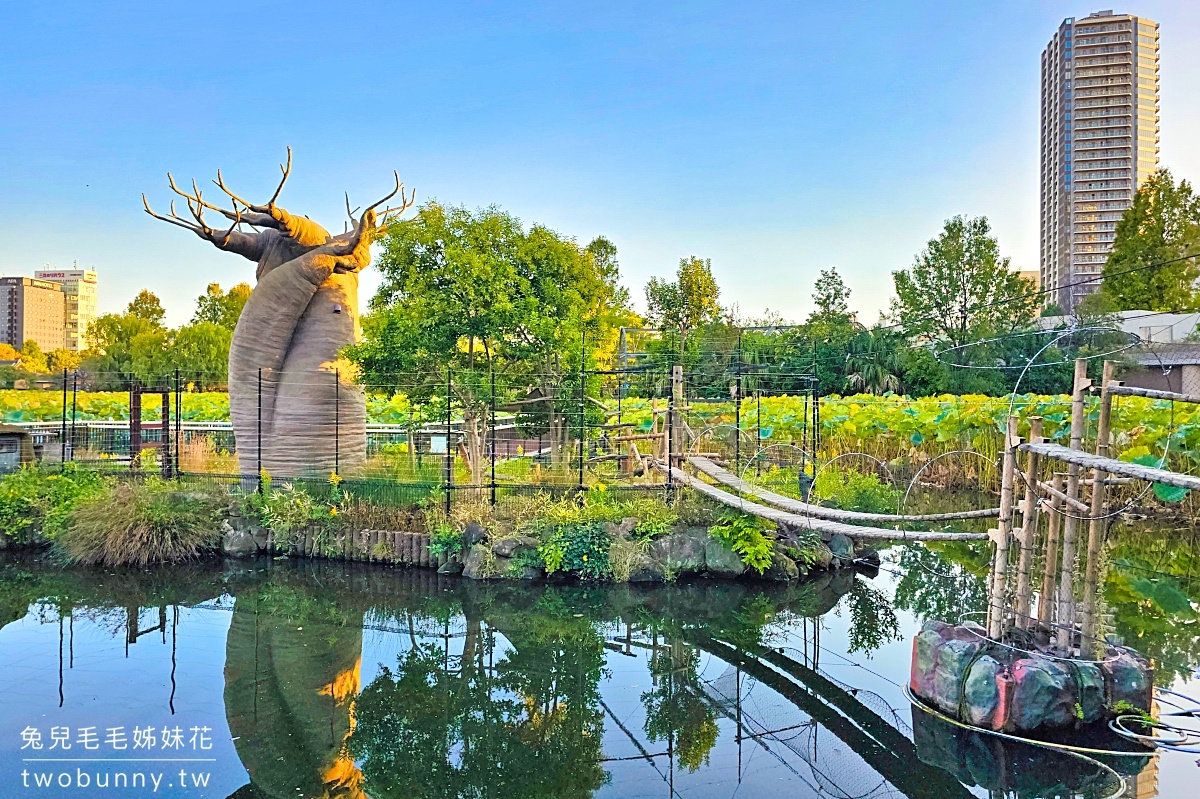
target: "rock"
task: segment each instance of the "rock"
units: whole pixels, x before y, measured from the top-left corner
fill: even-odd
[[[462,563],[457,561],[449,561],[438,568],[437,573],[444,575],[460,575],[463,573],[464,567]]]
[[[707,571],[712,574],[738,576],[746,572],[746,567],[739,556],[723,543],[709,536],[706,542],[705,559]]]
[[[649,562],[631,571],[628,582],[633,583],[661,583],[665,581],[665,574],[660,563],[655,562]]]
[[[617,535],[622,538],[628,539],[638,525],[640,520],[636,517],[624,517],[617,527]]]
[[[516,576],[517,579],[524,580],[540,580],[544,575],[543,570],[539,567],[532,565],[525,565]]]
[[[481,543],[486,537],[486,530],[482,525],[475,521],[471,521],[465,526],[463,534],[463,543],[464,549],[469,549],[475,545]]]
[[[854,558],[857,565],[868,566],[878,568],[881,564],[881,559],[879,553],[875,550],[869,547],[860,547],[854,550]]]
[[[1100,666],[1110,687],[1110,697],[1113,704],[1124,701],[1144,710],[1150,710],[1153,687],[1153,675],[1148,663],[1131,650],[1123,648],[1114,648],[1109,650],[1109,658]]]
[[[771,565],[766,569],[762,575],[765,579],[782,582],[791,582],[799,579],[799,568],[793,559],[788,556],[781,545],[776,544],[772,557]]]
[[[847,564],[851,562],[854,556],[854,546],[853,542],[849,537],[840,534],[836,534],[831,537],[828,545],[834,557],[842,564]]]
[[[485,545],[477,543],[470,548],[464,561],[462,574],[465,578],[478,580],[487,579],[492,576],[483,572],[488,562],[489,551]]]
[[[1046,658],[1034,656],[1017,660],[1011,664],[1010,670],[1014,684],[1010,701],[1009,722],[1017,731],[1030,731],[1042,727],[1060,728],[1072,726],[1077,719],[1075,707],[1076,701],[1075,681],[1070,669]]]
[[[706,551],[709,538],[706,533],[689,532],[661,537],[652,541],[647,551],[649,559],[660,566],[663,573],[677,575],[701,573],[706,570]]]
[[[537,539],[527,536],[500,539],[492,545],[492,553],[499,557],[510,558],[522,553],[536,552],[539,543]]]
[[[833,564],[834,555],[831,549],[823,542],[819,542],[816,548],[816,559],[813,565],[813,569],[829,570]]]
[[[991,656],[983,655],[971,665],[963,686],[963,705],[969,722],[976,726],[993,729],[997,710],[1000,706],[1000,693],[998,680],[1003,666]]]
[[[225,554],[237,557],[245,557],[254,555],[258,553],[259,547],[253,536],[244,532],[234,530],[226,524],[224,534],[222,538],[222,550]]]

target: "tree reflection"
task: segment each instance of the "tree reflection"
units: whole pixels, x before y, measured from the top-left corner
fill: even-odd
[[[692,772],[707,764],[710,751],[716,743],[718,732],[715,709],[701,698],[698,680],[699,653],[696,649],[674,641],[656,650],[650,661],[650,671],[656,687],[640,696],[646,711],[645,730],[650,740],[667,742],[668,750],[675,754],[679,763]]]
[[[535,622],[511,619],[502,636],[512,648],[503,647],[498,629],[469,614],[462,655],[452,657],[439,645],[419,644],[399,657],[395,669],[387,668],[361,692],[355,709],[356,725],[347,748],[363,765],[366,791],[373,797],[404,799],[415,797],[588,797],[608,779],[600,764],[603,726],[598,702],[603,663],[602,639],[591,623],[560,619],[553,632],[544,617]]]
[[[986,586],[983,576],[988,568],[988,554],[968,545],[951,542],[935,548],[917,545],[907,546],[901,550],[898,566],[901,572],[894,594],[895,607],[912,613],[922,620],[935,619],[946,621],[957,621],[964,613],[982,611],[987,607]]]

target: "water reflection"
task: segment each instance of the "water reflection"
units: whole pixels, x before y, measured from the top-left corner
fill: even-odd
[[[56,569],[25,560],[0,566],[0,665],[26,688],[7,688],[0,709],[0,796],[19,795],[20,730],[31,723],[76,723],[88,712],[118,715],[129,694],[142,697],[138,712],[166,719],[202,717],[213,704],[225,727],[214,726],[230,754],[218,754],[210,792],[165,788],[159,795],[235,797],[527,797],[776,795],[854,797],[967,797],[984,790],[1012,795],[1102,795],[1103,781],[1063,755],[1016,752],[909,715],[895,683],[907,677],[907,640],[919,615],[970,608],[976,553],[912,550],[895,552],[896,577],[885,571],[874,581],[844,570],[801,585],[699,583],[665,588],[481,585],[427,573],[318,562],[229,562],[185,569],[113,573]],[[870,654],[874,670],[854,667]],[[60,662],[57,629],[65,630]]]

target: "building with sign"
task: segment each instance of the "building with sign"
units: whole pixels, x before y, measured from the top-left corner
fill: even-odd
[[[33,340],[43,352],[64,348],[65,297],[62,286],[57,283],[25,277],[2,277],[0,281],[0,340],[19,350],[23,348],[26,341]]]
[[[39,270],[34,272],[34,277],[39,280],[54,282],[60,285],[65,298],[64,341],[60,346],[73,351],[83,351],[87,346],[85,338],[88,326],[98,317],[98,283],[96,271],[73,269],[71,270]]]

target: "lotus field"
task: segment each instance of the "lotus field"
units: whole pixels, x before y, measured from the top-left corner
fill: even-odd
[[[1010,408],[1010,398],[978,395],[921,397],[857,395],[821,398],[821,451],[829,457],[844,452],[864,452],[885,460],[911,455],[925,458],[954,449],[972,449],[991,459],[998,455],[1004,419]],[[1191,471],[1190,463],[1200,463],[1200,407],[1133,397],[1114,397],[1113,426],[1116,450],[1125,459],[1162,455],[1170,438],[1169,456],[1176,467]],[[801,442],[806,406],[803,397],[779,396],[743,400],[740,422],[752,440],[756,429],[764,445]],[[0,408],[5,423],[61,420],[63,394],[48,390],[0,390]],[[1065,396],[1018,395],[1014,406],[1023,420],[1022,435],[1026,435],[1028,417],[1042,415],[1046,437],[1065,444],[1069,431],[1069,398]],[[129,419],[128,395],[124,392],[78,392],[74,401],[78,421]],[[368,420],[373,423],[403,424],[441,416],[400,396],[374,396],[368,400]],[[184,392],[181,415],[185,421],[228,421],[228,395],[222,392]],[[735,423],[733,402],[691,402],[687,414],[693,430]],[[651,400],[624,398],[621,420],[644,428],[650,426]],[[144,418],[155,419],[160,414],[157,394],[143,396]],[[1098,411],[1098,398],[1089,398],[1088,417],[1092,434]],[[608,421],[618,421],[614,412]]]

